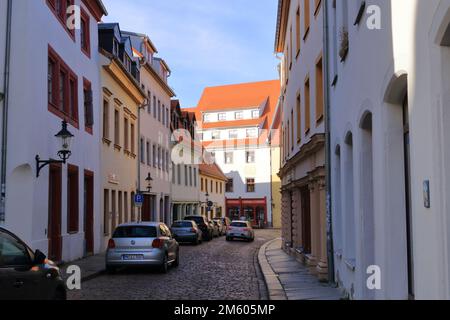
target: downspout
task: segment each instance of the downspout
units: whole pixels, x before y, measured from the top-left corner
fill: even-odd
[[[323,22],[323,43],[324,53],[323,57],[324,69],[325,70],[324,75],[325,90],[324,94],[325,110],[325,119],[326,151],[325,149],[326,157],[326,202],[327,234],[327,244],[328,266],[328,278],[330,283],[335,283],[334,266],[333,230],[332,219],[332,210],[331,206],[332,200],[331,173],[331,154],[330,131],[330,102],[329,79],[329,36],[328,31],[329,27],[328,20],[328,3],[326,0],[323,5],[323,13],[324,17]]]
[[[6,172],[7,150],[8,115],[9,99],[9,87],[10,61],[11,41],[12,7],[12,0],[8,0],[7,7],[6,30],[5,53],[5,59],[4,63],[5,67],[4,78],[3,91],[4,95],[3,99],[2,120],[2,128],[1,151],[1,163],[0,186],[1,190],[0,207],[0,225],[5,223],[6,219],[5,204],[6,206]]]

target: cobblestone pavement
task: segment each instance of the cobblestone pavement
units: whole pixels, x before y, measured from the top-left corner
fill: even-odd
[[[160,274],[156,271],[150,270],[123,270],[114,275],[105,275],[82,283],[82,289],[78,291],[72,291],[67,295],[70,300],[207,300],[258,300],[267,298],[257,260],[258,249],[265,243],[280,236],[280,230],[257,230],[255,242],[251,243],[237,241],[233,242],[226,242],[225,237],[217,238],[210,242],[205,242],[198,246],[180,245],[180,266],[176,268],[171,268],[167,274]]]

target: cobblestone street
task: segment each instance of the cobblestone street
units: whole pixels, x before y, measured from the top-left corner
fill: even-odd
[[[242,300],[253,300],[266,299],[267,295],[257,261],[257,251],[264,243],[280,236],[279,230],[257,230],[255,241],[251,243],[237,241],[233,242],[226,242],[225,237],[217,238],[210,242],[205,242],[199,246],[181,245],[180,250],[181,259],[179,268],[171,268],[167,274],[161,274],[153,270],[123,270],[113,275],[104,275],[83,283],[81,291],[73,291],[68,294],[69,299],[74,300],[94,299],[103,300],[115,299],[148,300],[176,300],[180,299],[197,300],[227,300],[231,299]]]

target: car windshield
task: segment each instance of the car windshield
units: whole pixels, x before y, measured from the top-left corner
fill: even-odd
[[[192,222],[188,221],[178,221],[180,222],[175,222],[173,223],[172,228],[189,228],[193,227]]]
[[[156,227],[150,226],[125,226],[121,227],[118,227],[115,232],[113,236],[113,238],[153,238],[157,237],[157,231]]]
[[[192,220],[196,222],[198,224],[204,224],[204,218],[202,217],[187,217],[186,220]]]
[[[248,227],[247,223],[243,222],[235,222],[231,223],[231,226],[234,227],[244,228]]]

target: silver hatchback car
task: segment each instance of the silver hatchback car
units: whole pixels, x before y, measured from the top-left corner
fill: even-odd
[[[158,267],[162,273],[167,273],[169,265],[176,267],[179,265],[179,243],[173,238],[169,229],[164,223],[154,222],[137,223],[123,224],[118,226],[108,244],[108,248],[106,254],[106,266],[107,272],[112,273],[119,267],[146,266],[154,266]]]

